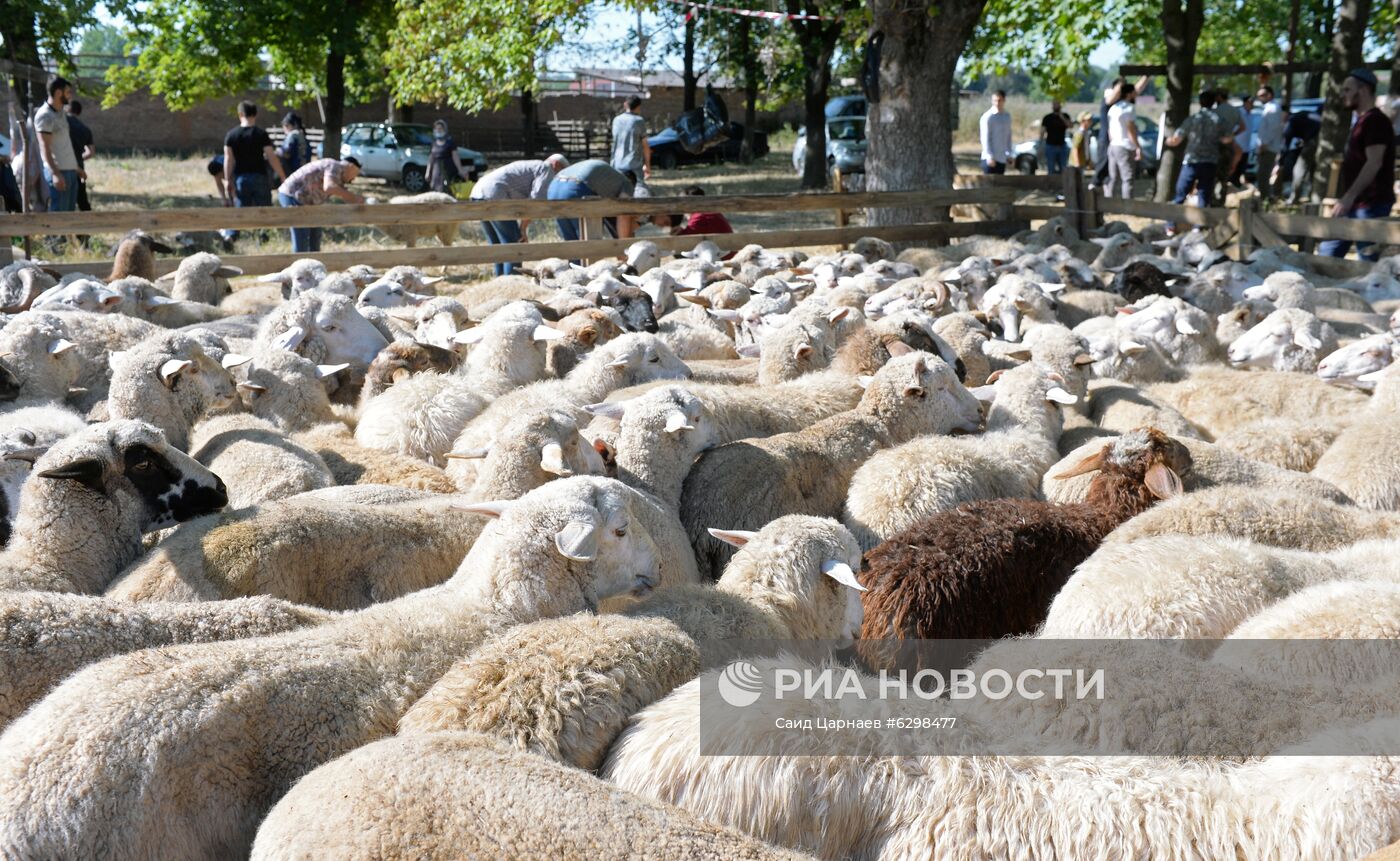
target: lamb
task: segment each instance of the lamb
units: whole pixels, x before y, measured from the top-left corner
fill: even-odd
[[[0,332],[0,392],[11,408],[64,402],[80,379],[97,377],[73,341],[69,339],[70,332],[60,315],[28,312],[6,324]]]
[[[1400,405],[1400,379],[1393,366],[1377,375],[1376,389],[1366,410],[1349,424],[1317,460],[1311,472],[1318,478],[1330,482],[1349,496],[1357,505],[1368,509],[1394,511],[1400,508],[1400,438],[1394,426],[1395,415]]]
[[[1041,287],[1019,276],[1008,275],[999,280],[981,299],[978,306],[990,318],[998,319],[1002,327],[1004,340],[1011,342],[1019,341],[1023,333],[1031,326],[1041,323],[1058,323],[1050,298]],[[1064,285],[1053,285],[1062,290]]]
[[[546,342],[563,336],[559,331],[544,325],[537,309],[527,303],[511,303],[480,325],[463,333],[469,342],[475,345],[461,371],[451,375],[421,375],[403,382],[363,406],[356,430],[356,440],[367,447],[403,453],[441,467],[457,436],[495,397],[545,376]]]
[[[455,451],[468,451],[488,447],[499,435],[501,428],[511,416],[539,407],[580,409],[585,405],[601,401],[610,391],[650,380],[687,378],[690,372],[688,368],[655,334],[629,333],[597,348],[562,380],[536,382],[497,398],[462,430],[451,447]],[[458,461],[450,465],[450,473],[460,487],[474,480],[475,467],[469,461]]]
[[[934,333],[951,346],[964,366],[964,386],[973,387],[985,384],[991,372],[990,364],[983,348],[991,336],[985,326],[971,313],[953,313],[937,318],[934,324]]]
[[[606,343],[623,334],[624,330],[619,317],[611,309],[589,308],[570,312],[551,326],[563,333],[564,337],[547,341],[547,368],[551,376],[562,378],[593,348]]]
[[[333,486],[336,480],[328,465],[316,452],[295,442],[271,423],[248,414],[230,414],[210,417],[196,425],[190,438],[190,451],[195,460],[221,476],[225,482],[231,508],[239,509],[259,503]]]
[[[119,420],[93,425],[56,443],[34,462],[34,473],[23,487],[9,545],[0,554],[0,591],[31,589],[92,594],[102,589],[110,579],[140,554],[142,534],[221,509],[228,501],[220,479],[183,453],[171,447],[157,428],[139,421]]]
[[[695,861],[797,861],[810,857],[761,843],[734,830],[716,826],[675,807],[640,798],[580,771],[514,749],[480,733],[454,732],[384,739],[354,751],[309,773],[274,807],[258,831],[251,858],[263,861],[330,855],[341,858],[412,857],[437,861],[469,857],[545,858],[574,861],[691,859]]]
[[[294,261],[280,272],[264,275],[258,278],[258,282],[280,284],[283,299],[295,299],[305,293],[312,292],[328,274],[326,267],[319,261],[307,258],[301,258]]]
[[[1236,370],[1203,366],[1194,369],[1189,378],[1175,382],[1156,383],[1145,387],[1147,395],[1155,401],[1172,407],[1215,437],[1261,420],[1279,418],[1311,422],[1346,422],[1369,402],[1363,393],[1328,385],[1310,375],[1276,371],[1252,371],[1248,375]]]
[[[427,343],[395,341],[387,345],[370,364],[360,393],[361,409],[372,398],[385,391],[393,385],[415,375],[430,371],[445,374],[455,370],[461,361],[454,351]]]
[[[135,604],[101,597],[50,592],[25,591],[0,594],[0,731],[65,678],[84,666],[112,656],[165,645],[218,641],[273,634],[332,620],[334,613],[261,597],[220,602]]]
[[[1089,345],[1088,355],[1092,358],[1091,369],[1096,376],[1140,385],[1181,380],[1186,375],[1155,341],[1139,338],[1115,327],[1105,332],[1089,333],[1082,328],[1076,332],[1085,338]]]
[[[793,379],[807,373],[827,367],[831,363],[835,350],[835,338],[830,326],[802,320],[791,320],[776,328],[767,330],[760,340],[758,383],[765,386]]]
[[[359,304],[366,304],[366,294],[370,294],[371,300],[368,304],[375,304],[385,308],[409,305],[419,305],[435,297],[422,291],[444,280],[444,277],[430,277],[416,267],[400,265],[391,268],[366,287],[359,297]],[[377,288],[382,288],[375,292],[369,292]]]
[[[1275,308],[1271,303],[1260,300],[1246,300],[1236,304],[1226,312],[1218,315],[1215,329],[1216,341],[1226,349],[1237,339],[1264,320]]]
[[[123,293],[109,288],[105,283],[91,278],[81,277],[74,280],[61,282],[45,291],[33,299],[30,306],[32,310],[41,311],[79,310],[100,313],[110,313],[123,302]]]
[[[173,249],[141,230],[132,230],[125,235],[116,248],[112,271],[106,280],[110,282],[130,276],[137,276],[152,282],[155,278],[155,252],[166,254],[174,253]]]
[[[224,265],[218,256],[205,252],[199,252],[183,259],[173,274],[156,279],[158,283],[168,280],[173,281],[168,294],[174,299],[211,305],[218,305],[233,292],[228,279],[243,275],[241,268]]]
[[[1262,491],[1258,488],[1225,486],[1198,491],[1148,511],[1124,524],[1108,539],[1112,543],[1129,543],[1153,536],[1170,534],[1201,535],[1220,533],[1275,546],[1313,550],[1328,550],[1367,539],[1400,538],[1400,518],[1388,512],[1374,512],[1312,496],[1283,491]]]
[[[312,291],[287,302],[263,319],[259,327],[256,340],[259,350],[272,346],[298,353],[314,362],[329,364],[349,363],[354,369],[363,372],[378,352],[387,345],[387,341],[355,308],[352,299]]]
[[[434,297],[417,306],[414,313],[415,330],[414,336],[417,341],[444,349],[453,350],[463,346],[453,338],[461,331],[470,327],[472,322],[465,307],[457,300],[446,297]]]
[[[28,309],[36,298],[44,292],[59,283],[55,273],[40,266],[30,260],[18,260],[0,268],[0,313],[15,314]]]
[[[1248,617],[1304,587],[1332,580],[1400,580],[1393,541],[1367,541],[1322,554],[1269,546],[1222,535],[1201,536],[1163,535],[1141,540],[1107,542],[1080,566],[1052,602],[1040,635],[1046,638],[1165,638],[1209,641],[1224,638]],[[1199,645],[1197,651],[1214,649],[1214,642]]]
[[[574,478],[548,484],[513,504],[483,534],[449,582],[309,628],[267,637],[165,648],[116,657],[79,671],[8,727],[0,739],[0,854],[45,857],[57,854],[119,858],[245,855],[262,817],[297,779],[323,763],[389,733],[403,712],[459,658],[471,652],[488,635],[509,626],[595,607],[602,597],[650,587],[657,563],[648,538],[631,518],[631,492],[606,479]]]
[[[685,482],[680,517],[691,539],[700,573],[716,580],[732,552],[705,531],[715,523],[727,529],[754,529],[781,515],[798,513],[838,518],[854,471],[877,451],[903,442],[923,433],[974,432],[981,424],[980,408],[975,398],[958,383],[951,367],[930,354],[919,352],[894,359],[873,377],[856,408],[812,424],[803,430],[765,438],[725,444],[704,454],[695,464]]]
[[[190,449],[190,431],[192,424],[211,410],[229,407],[236,400],[235,383],[229,371],[207,355],[194,337],[180,333],[170,333],[113,356],[113,377],[107,401],[107,414],[112,419],[142,419],[161,430],[169,444],[183,451]]]
[[[1337,337],[1329,324],[1321,322],[1314,314],[1295,308],[1283,308],[1273,312],[1262,322],[1234,341],[1227,351],[1229,360],[1235,367],[1256,367],[1282,371],[1316,372],[1319,360],[1338,347]]]
[[[459,223],[455,220],[435,223],[393,224],[374,225],[391,240],[405,245],[410,248],[416,247],[418,241],[436,237],[443,247],[451,246],[458,233]],[[412,195],[396,195],[388,200],[389,205],[453,204],[457,202],[453,196],[444,192],[430,191]]]
[[[401,735],[453,730],[474,730],[490,733],[518,747],[581,768],[596,769],[629,716],[700,673],[702,645],[721,640],[847,639],[859,629],[861,609],[852,566],[859,565],[859,551],[850,535],[831,520],[795,515],[776,519],[758,533],[721,533],[740,548],[715,587],[697,585],[663,589],[625,610],[626,616],[578,616],[523,625],[498,636],[451,670],[400,719]]]
[[[1038,496],[1041,477],[1059,457],[1057,445],[1063,422],[1061,405],[1074,403],[1076,398],[1061,387],[1062,380],[1031,363],[1004,372],[994,385],[995,399],[988,414],[986,433],[978,437],[923,436],[874,455],[853,474],[842,520],[866,551],[927,516],[978,499]]]
[[[1215,337],[1211,316],[1181,299],[1155,296],[1146,298],[1119,310],[1118,327],[1139,341],[1154,340],[1172,361],[1180,365],[1187,365],[1218,361],[1226,354]]]
[[[1192,458],[1192,470],[1182,477],[1184,490],[1189,492],[1226,485],[1242,485],[1269,492],[1291,492],[1340,503],[1351,502],[1346,494],[1333,485],[1318,478],[1249,458],[1227,448],[1195,438],[1168,434],[1185,446]],[[1086,475],[1067,479],[1044,479],[1041,489],[1046,499],[1056,502],[1081,502],[1087,496],[1090,480]],[[1092,454],[1109,439],[1098,439],[1089,441],[1069,452],[1049,470],[1049,474],[1062,473]]]
[[[1078,565],[1092,554],[1109,531],[1159,500],[1181,494],[1181,475],[1190,471],[1191,459],[1184,446],[1150,427],[1113,442],[1066,474],[1098,470],[1085,503],[1060,505],[1031,500],[1005,499],[976,501],[931,516],[894,535],[866,555],[863,640],[914,639],[992,639],[1031,632],[1043,621],[1051,600]],[[886,650],[873,644],[867,660]]]
[[[1321,359],[1316,370],[1318,378],[1326,382],[1353,386],[1368,390],[1374,387],[1374,374],[1390,365],[1394,359],[1396,340],[1389,332],[1366,337],[1342,346]]]

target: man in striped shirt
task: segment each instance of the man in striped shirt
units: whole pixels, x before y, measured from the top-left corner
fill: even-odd
[[[543,160],[525,160],[512,162],[488,172],[476,183],[470,195],[472,201],[547,199],[549,186],[558,172],[568,167],[568,160],[562,154],[554,154]],[[482,221],[483,231],[489,244],[508,244],[528,241],[529,218],[518,221],[510,220]],[[495,275],[512,274],[518,263],[498,263],[494,265]]]

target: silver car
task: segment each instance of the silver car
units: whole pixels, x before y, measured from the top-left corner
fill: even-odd
[[[432,126],[424,124],[355,123],[342,128],[341,158],[354,157],[360,162],[362,175],[401,183],[409,193],[418,193],[427,189],[426,176],[429,156],[433,142]],[[488,170],[487,159],[480,152],[459,146],[457,152],[468,179],[474,181]]]

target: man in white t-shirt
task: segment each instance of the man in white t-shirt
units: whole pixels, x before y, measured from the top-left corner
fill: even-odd
[[[1132,195],[1132,182],[1137,163],[1142,157],[1142,152],[1138,139],[1135,109],[1136,89],[1128,85],[1120,85],[1120,98],[1108,111],[1108,131],[1109,141],[1108,160],[1109,174],[1105,192],[1108,197],[1113,198],[1115,187],[1121,188],[1121,198],[1130,199]]]

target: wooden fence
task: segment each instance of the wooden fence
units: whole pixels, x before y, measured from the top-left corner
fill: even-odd
[[[703,198],[706,210],[730,213],[831,212],[835,227],[754,231],[705,237],[729,251],[754,243],[773,248],[847,244],[865,235],[895,242],[941,243],[970,235],[1009,235],[1039,220],[1063,217],[1083,235],[1113,215],[1126,215],[1206,228],[1208,243],[1242,260],[1257,248],[1295,244],[1307,252],[1320,239],[1346,239],[1400,246],[1400,221],[1340,219],[1259,211],[1257,198],[1244,196],[1231,206],[1205,208],[1110,198],[1088,188],[1078,169],[1072,169],[1061,176],[958,176],[955,189],[910,191],[714,196]],[[155,233],[263,228],[385,226],[493,220],[580,218],[584,227],[584,241],[492,246],[429,247],[236,256],[223,258],[252,276],[281,270],[298,257],[314,256],[335,269],[357,264],[435,266],[470,265],[564,257],[593,259],[621,254],[633,240],[600,239],[602,217],[681,213],[695,206],[696,197],[624,200],[502,201],[404,205],[328,205],[312,207],[217,208],[24,214],[0,218],[0,236],[119,234],[136,228]],[[850,212],[890,207],[927,213],[927,220],[891,226],[848,226]],[[1365,269],[1357,261],[1313,257],[1318,270],[1345,278]],[[110,269],[108,260],[58,264],[54,269],[102,274]],[[697,237],[650,236],[661,248],[674,251],[692,248]],[[174,257],[157,259],[158,275],[173,270],[180,261]],[[1026,194],[1040,195],[1038,200],[1022,201]]]

